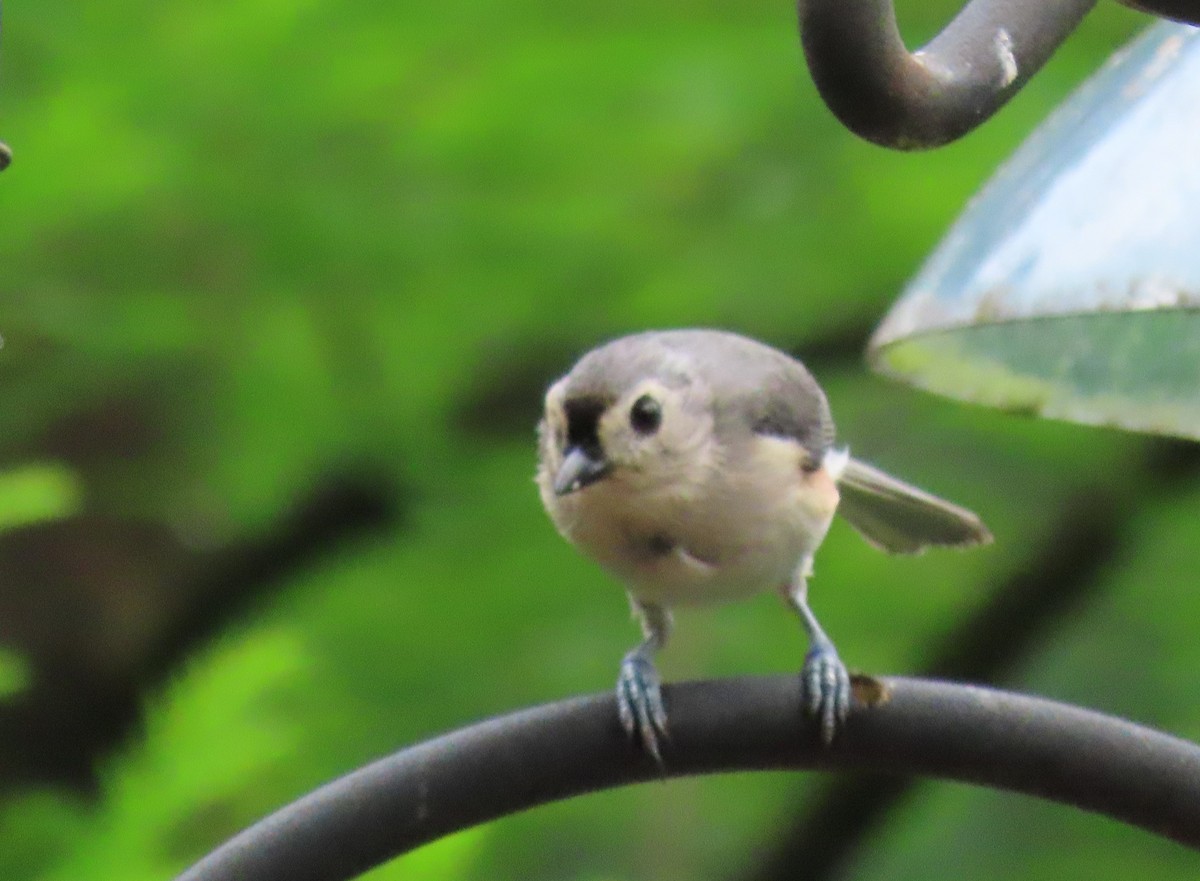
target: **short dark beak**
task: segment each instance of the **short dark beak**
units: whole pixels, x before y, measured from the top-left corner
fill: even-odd
[[[567,448],[565,457],[554,478],[553,488],[556,495],[563,496],[579,490],[599,480],[608,474],[612,465],[601,455],[595,455],[578,446]]]

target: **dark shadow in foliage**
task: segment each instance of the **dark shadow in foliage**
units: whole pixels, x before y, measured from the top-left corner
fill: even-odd
[[[285,586],[292,577],[371,534],[396,529],[402,518],[404,495],[368,470],[327,476],[266,534],[210,553],[186,549],[166,527],[86,516],[11,532],[0,539],[0,570],[6,583],[22,585],[22,589],[0,592],[0,640],[25,655],[33,671],[30,688],[0,704],[0,791],[23,785],[54,783],[88,793],[95,792],[97,762],[136,730],[145,696],[161,685],[188,655]],[[37,585],[57,584],[58,608],[48,613]],[[143,627],[142,634],[114,633],[114,622]],[[113,612],[123,595],[133,605],[123,614]]]

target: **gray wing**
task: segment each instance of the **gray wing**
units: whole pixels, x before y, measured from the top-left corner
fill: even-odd
[[[992,536],[977,514],[925,492],[865,463],[850,458],[837,483],[841,496],[838,511],[869,543],[889,553],[906,554],[919,553],[931,546],[952,546],[963,547],[991,543]]]
[[[826,397],[815,379],[801,362],[770,346],[733,333],[709,330],[660,332],[659,339],[668,346],[691,354],[713,391],[715,402],[714,413],[719,423],[716,430],[727,438],[744,434],[748,425],[753,433],[794,439],[819,457],[833,445],[835,430]]]

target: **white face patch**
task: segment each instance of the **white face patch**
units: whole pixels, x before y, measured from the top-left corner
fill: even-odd
[[[562,446],[565,440],[566,428],[566,418],[563,405],[566,380],[561,378],[548,391],[545,397],[543,417],[538,426],[540,470],[555,469],[562,459]]]
[[[671,432],[677,426],[681,413],[677,394],[656,381],[646,380],[636,385],[630,392],[626,393],[604,413],[599,422],[599,439],[606,456],[612,463],[615,469],[633,472],[652,471],[666,449]],[[649,431],[634,425],[633,409],[643,399],[650,400],[659,412],[658,425]]]

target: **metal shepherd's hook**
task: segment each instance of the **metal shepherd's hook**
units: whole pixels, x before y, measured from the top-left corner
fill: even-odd
[[[1035,74],[1098,0],[969,0],[947,27],[919,51],[909,52],[900,35],[893,0],[798,0],[801,38],[812,77],[825,102],[846,127],[870,141],[896,149],[909,150],[933,148],[960,138],[987,120]],[[1195,0],[1121,0],[1131,8],[1200,26],[1200,3]]]

